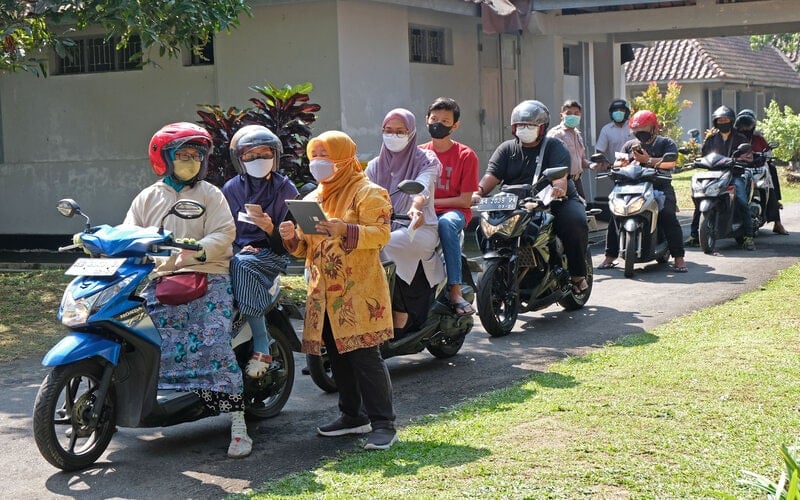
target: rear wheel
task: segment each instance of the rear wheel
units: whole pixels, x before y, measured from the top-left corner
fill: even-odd
[[[484,328],[492,337],[499,337],[507,335],[511,332],[519,313],[519,295],[516,280],[516,273],[511,269],[512,265],[509,259],[492,259],[487,262],[484,270],[479,277],[477,299],[479,317]]]
[[[99,409],[100,417],[96,424],[91,424],[91,416],[95,409],[97,393],[104,369],[100,363],[93,359],[85,359],[72,364],[55,367],[42,382],[35,400],[33,415],[33,431],[35,440],[41,454],[47,461],[56,467],[66,471],[73,471],[83,469],[91,465],[104,453],[115,431],[116,421],[113,387],[109,389],[103,408]]]
[[[310,354],[306,355],[306,361],[312,381],[322,390],[329,393],[334,393],[339,390],[333,377],[329,359],[323,346],[323,355],[314,355]]]
[[[715,253],[717,237],[717,230],[716,225],[717,221],[716,212],[712,211],[713,212],[701,212],[699,222],[699,237],[701,247],[704,253],[710,254]]]
[[[625,251],[624,258],[625,262],[624,271],[624,276],[631,279],[634,275],[634,265],[636,261],[636,241],[635,232],[627,231],[625,237]]]
[[[464,334],[454,338],[450,338],[442,339],[438,344],[431,344],[427,346],[427,350],[434,356],[437,358],[443,359],[455,356],[460,350],[464,343],[466,335]]]
[[[278,415],[288,400],[292,390],[295,376],[295,366],[293,353],[286,335],[276,325],[269,325],[270,334],[275,341],[270,347],[270,351],[273,361],[267,373],[258,379],[253,379],[244,374],[245,384],[244,390],[245,406],[245,412],[249,416],[261,419],[270,418]]]
[[[566,310],[576,310],[582,308],[587,303],[592,291],[593,283],[593,269],[592,256],[590,250],[587,248],[584,256],[586,268],[586,273],[585,277],[588,285],[588,288],[579,294],[569,293],[559,300],[559,304]]]

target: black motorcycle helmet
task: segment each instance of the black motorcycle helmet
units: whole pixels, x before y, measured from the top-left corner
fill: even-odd
[[[736,116],[734,124],[734,128],[737,130],[750,130],[755,128],[756,122],[756,117],[754,111],[747,109],[742,109]]]
[[[630,116],[631,110],[626,100],[622,99],[618,99],[613,101],[612,101],[609,107],[609,117],[613,120],[611,116],[612,113],[617,110],[621,110],[625,111],[625,116],[623,121],[627,121]]]
[[[733,110],[727,106],[723,105],[715,110],[712,115],[712,125],[717,128],[717,120],[724,117],[728,118],[732,125],[736,118],[736,116]]]

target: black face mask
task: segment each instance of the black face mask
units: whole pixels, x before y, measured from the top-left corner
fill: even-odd
[[[637,139],[642,143],[644,144],[649,142],[652,137],[652,136],[651,132],[645,131],[639,131],[634,134]]]
[[[441,139],[446,137],[450,134],[452,127],[448,127],[440,122],[436,122],[428,125],[428,130],[431,137],[435,139]]]
[[[730,123],[720,123],[715,125],[718,130],[723,133],[729,133],[732,129],[732,124]]]
[[[749,139],[752,138],[754,131],[754,129],[745,129],[747,130],[741,129],[737,129],[738,131],[739,132]]]

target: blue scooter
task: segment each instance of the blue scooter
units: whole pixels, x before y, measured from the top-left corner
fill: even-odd
[[[55,467],[68,471],[83,469],[94,463],[106,449],[117,427],[163,427],[213,416],[196,392],[158,390],[159,369],[162,339],[146,311],[143,298],[138,295],[154,266],[152,256],[179,249],[198,250],[200,246],[176,242],[171,233],[163,229],[163,221],[168,215],[190,220],[202,217],[206,208],[194,201],[180,199],[162,218],[160,227],[143,228],[129,225],[91,227],[89,219],[72,199],[63,199],[58,204],[59,213],[67,217],[81,214],[86,220],[86,228],[79,236],[80,243],[62,247],[60,251],[83,248],[92,258],[78,258],[66,273],[77,276],[66,288],[57,317],[71,331],[45,355],[42,364],[52,368],[40,386],[34,405],[33,430],[36,443],[43,457]],[[245,413],[252,417],[265,418],[277,415],[288,400],[294,381],[294,351],[299,351],[300,344],[290,321],[290,314],[278,299],[280,286],[277,278],[272,292],[275,299],[265,315],[274,342],[271,347],[273,362],[267,373],[259,379],[244,378]],[[252,353],[252,334],[248,324],[237,313],[233,320],[233,345],[239,366],[243,368]]]

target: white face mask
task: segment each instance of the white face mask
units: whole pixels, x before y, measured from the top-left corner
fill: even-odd
[[[536,141],[539,135],[539,127],[536,127],[532,129],[527,128],[523,129],[517,128],[516,135],[522,143],[532,143]]]
[[[334,173],[334,164],[330,160],[322,159],[314,159],[309,162],[309,169],[312,175],[318,182],[322,182],[330,178]]]
[[[399,136],[395,134],[383,134],[383,142],[387,149],[392,152],[398,152],[404,149],[408,144],[410,140],[410,135]]]
[[[274,158],[267,159],[263,158],[260,158],[249,162],[243,162],[247,174],[256,178],[264,178],[272,169]]]

